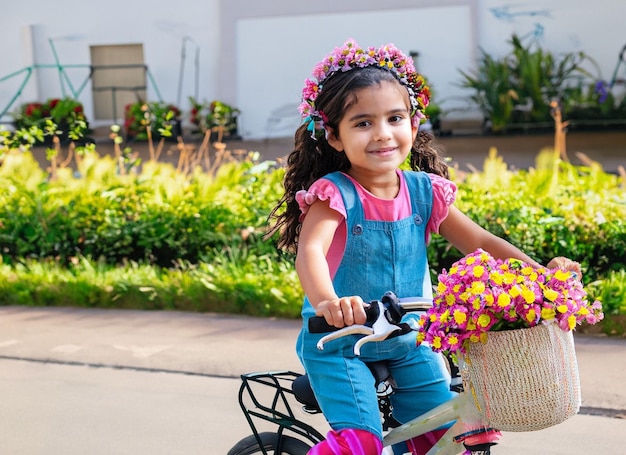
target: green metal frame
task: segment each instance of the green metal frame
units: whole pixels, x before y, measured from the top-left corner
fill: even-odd
[[[16,101],[22,94],[29,81],[32,76],[35,69],[56,69],[59,75],[59,81],[63,98],[67,96],[66,85],[70,92],[72,98],[78,99],[88,83],[96,69],[116,69],[138,67],[144,67],[148,80],[155,92],[159,101],[163,101],[155,80],[147,65],[138,64],[130,65],[105,65],[97,66],[77,64],[63,65],[59,63],[55,51],[55,56],[56,64],[39,64],[29,66],[0,78],[0,83],[4,82],[24,74],[24,78],[14,96],[10,99],[8,103],[0,112],[0,119],[2,119],[9,111]],[[75,88],[67,74],[66,69],[75,68],[89,69],[89,73],[78,87],[79,88]],[[96,88],[99,90],[110,90],[113,94],[119,90],[128,90],[135,91],[139,89],[147,89],[147,87],[130,87],[113,86],[109,87]]]

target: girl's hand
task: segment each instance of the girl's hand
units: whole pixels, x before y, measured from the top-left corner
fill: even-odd
[[[365,311],[365,305],[361,297],[357,296],[350,296],[322,301],[316,306],[316,316],[323,316],[328,324],[340,328],[357,324],[364,324],[367,319]]]
[[[555,257],[548,263],[547,267],[551,269],[558,268],[562,270],[569,271],[574,273],[577,279],[582,280],[582,272],[580,264],[577,262],[564,257]]]

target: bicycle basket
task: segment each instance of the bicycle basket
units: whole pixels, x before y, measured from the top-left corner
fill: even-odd
[[[466,389],[472,396],[481,416],[494,427],[504,431],[520,432],[540,430],[561,423],[578,412],[581,402],[580,385],[572,331],[562,331],[555,323],[524,329],[490,332],[486,343],[472,343],[464,359],[466,364],[464,369]]]

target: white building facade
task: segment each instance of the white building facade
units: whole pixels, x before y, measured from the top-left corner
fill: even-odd
[[[320,0],[313,2],[295,2],[291,0],[181,0],[177,1],[151,0],[88,2],[30,0],[4,5],[0,23],[4,41],[0,51],[0,111],[3,122],[10,122],[11,114],[20,104],[64,96],[75,96],[83,103],[88,118],[93,125],[106,125],[118,120],[125,103],[138,97],[150,101],[163,101],[177,105],[184,113],[190,110],[189,96],[202,101],[220,100],[240,108],[239,131],[246,139],[291,136],[299,121],[297,110],[302,84],[315,64],[334,47],[353,37],[364,47],[391,42],[405,51],[414,53],[417,67],[430,81],[436,102],[453,118],[479,118],[480,112],[468,102],[469,92],[459,87],[461,70],[471,72],[481,49],[497,58],[509,53],[512,34],[539,41],[541,47],[556,54],[582,51],[596,60],[602,78],[610,80],[626,41],[626,2],[611,0],[545,0],[541,2],[515,3],[499,0]]]

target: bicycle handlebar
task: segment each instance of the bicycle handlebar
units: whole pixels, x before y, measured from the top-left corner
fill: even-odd
[[[366,335],[355,343],[354,350],[355,355],[360,355],[360,346],[371,341],[381,341],[394,334],[400,334],[407,333],[414,329],[407,324],[401,322],[402,318],[407,311],[416,311],[425,310],[432,306],[432,300],[423,298],[399,299],[391,292],[387,292],[380,301],[371,301],[366,309],[367,320],[364,325],[353,325],[341,328],[334,327],[326,322],[325,318],[318,316],[311,317],[308,322],[309,332],[314,333],[329,333],[318,341],[317,348],[323,350],[324,343],[344,336],[357,334]]]
[[[336,327],[328,323],[324,317],[320,316],[313,316],[308,320],[309,333],[320,333],[335,332],[341,330],[341,328]],[[380,308],[376,301],[371,301],[365,309],[367,318],[364,326],[371,328],[380,315]]]

